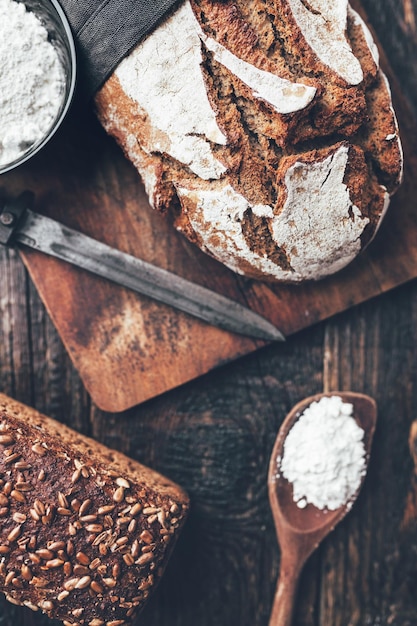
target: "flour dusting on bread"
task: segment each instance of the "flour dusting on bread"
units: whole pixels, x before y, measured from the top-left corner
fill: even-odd
[[[354,54],[346,36],[348,0],[339,0],[335,2],[327,0],[289,0],[288,4],[293,16],[295,23],[299,28],[307,44],[322,62],[345,80],[348,84],[357,85],[363,80],[363,72],[359,61]]]
[[[122,61],[96,96],[97,113],[105,129],[115,137],[142,176],[152,207],[170,213],[174,226],[205,251],[236,272],[258,279],[291,282],[320,279],[347,266],[374,237],[390,201],[402,178],[402,151],[388,83],[379,66],[379,54],[368,27],[346,0],[275,0],[186,0]]]

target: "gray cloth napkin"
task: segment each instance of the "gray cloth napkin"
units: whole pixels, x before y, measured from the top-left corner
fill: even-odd
[[[164,16],[174,5],[179,4],[178,0],[60,0],[72,29],[77,50],[79,87],[84,97],[90,98],[105,81],[125,55],[147,34],[153,30]]]

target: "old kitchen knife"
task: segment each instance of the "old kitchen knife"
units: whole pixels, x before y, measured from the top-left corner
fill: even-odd
[[[33,204],[34,195],[27,190],[17,198],[0,206],[0,243],[7,245],[24,245],[61,259],[159,301],[163,302],[214,325],[232,332],[266,340],[284,340],[284,336],[272,323],[253,311],[232,300],[182,278],[177,275],[120,251],[65,226],[52,219],[33,212],[30,208]]]

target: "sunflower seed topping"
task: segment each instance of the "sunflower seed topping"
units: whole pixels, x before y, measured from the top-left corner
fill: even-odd
[[[172,500],[130,477],[128,465],[121,464],[119,470],[98,465],[93,467],[88,464],[95,463],[95,454],[87,455],[82,443],[75,459],[64,433],[62,445],[57,436],[57,444],[48,436],[42,439],[42,424],[41,420],[30,440],[25,439],[27,431],[33,426],[23,423],[21,428],[0,424],[0,499],[0,578],[8,595],[15,603],[44,611],[52,618],[67,615],[65,623],[75,626],[122,626],[141,606],[149,593],[154,574],[161,575],[165,546],[162,530],[170,537],[173,531],[171,516],[178,517],[179,513]],[[134,584],[137,596],[132,598]]]

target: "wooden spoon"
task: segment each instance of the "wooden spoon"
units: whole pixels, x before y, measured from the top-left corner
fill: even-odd
[[[281,551],[280,573],[275,594],[269,626],[290,626],[298,580],[302,569],[307,559],[320,543],[334,528],[350,509],[359,492],[362,482],[355,495],[344,505],[335,510],[320,509],[311,504],[301,509],[293,499],[292,486],[281,474],[278,470],[279,459],[282,458],[284,442],[292,426],[310,404],[324,397],[339,396],[345,402],[353,404],[353,417],[365,433],[364,442],[366,453],[366,464],[368,464],[372,441],[376,423],[377,410],[375,401],[366,395],[349,392],[333,392],[308,397],[296,405],[287,416],[279,431],[270,460],[268,481],[269,497],[276,528],[277,536]]]

